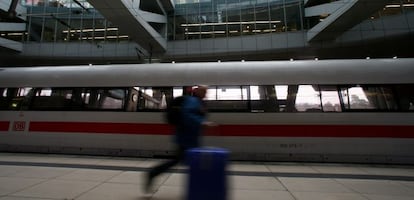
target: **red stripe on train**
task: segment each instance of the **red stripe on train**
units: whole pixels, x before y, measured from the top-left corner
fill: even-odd
[[[227,136],[257,136],[280,137],[362,137],[395,138],[414,138],[414,126],[368,125],[226,125],[219,127],[219,132],[223,133]]]
[[[163,135],[170,134],[172,131],[172,127],[166,124],[148,124],[126,123],[106,123],[84,122],[30,122],[29,131],[48,132],[65,132],[100,133],[111,133],[134,134],[140,134]]]
[[[254,136],[277,137],[366,137],[389,138],[414,138],[414,126],[368,125],[222,125],[208,129],[212,135],[229,136]],[[126,123],[106,123],[84,122],[30,122],[29,131],[40,132],[66,132],[89,133],[109,133],[132,134],[164,135],[168,135],[173,132],[173,128],[166,124],[148,124]]]
[[[8,121],[0,121],[0,131],[8,131],[9,129],[10,122]]]

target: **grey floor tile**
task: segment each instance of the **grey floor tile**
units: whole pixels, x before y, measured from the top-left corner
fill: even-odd
[[[59,162],[59,163],[72,164],[88,165],[92,165],[97,164],[106,158],[94,157],[88,157],[78,156],[74,156],[72,157],[66,157]]]
[[[140,185],[139,186],[141,190],[143,185],[146,183],[146,172],[141,172],[125,171],[118,175],[117,175],[110,179],[105,182],[111,183],[130,184]],[[153,181],[153,188],[155,189],[157,188],[165,182],[171,174],[167,173],[157,176]]]
[[[101,183],[95,182],[78,181],[60,180],[51,180],[36,185],[32,187],[22,190],[16,193],[12,194],[13,196],[28,197],[40,198],[63,199],[72,199],[90,190],[95,187]]]
[[[166,159],[148,159],[148,160],[140,162],[139,162],[137,166],[139,167],[150,168],[151,168],[161,163],[166,161]]]
[[[369,195],[364,195],[370,200],[413,200],[414,198],[414,196],[407,196],[391,195],[381,195],[367,194]]]
[[[286,190],[286,188],[274,177],[268,177],[248,176],[228,176],[229,186],[229,188],[234,189],[239,189],[258,190]]]
[[[145,178],[145,173],[143,172],[127,171],[125,171],[115,176],[108,180],[107,181],[107,182],[116,183],[121,183],[136,184],[140,184],[138,185],[144,184]]]
[[[170,186],[178,186],[182,187],[187,185],[188,181],[187,183],[188,175],[186,174],[180,174],[174,173],[170,175],[163,184],[163,185]]]
[[[242,163],[232,162],[227,166],[227,170],[229,171],[233,171],[250,172],[270,172],[270,171],[265,165],[259,164],[250,164]]]
[[[47,198],[41,198],[25,197],[18,197],[10,196],[6,196],[4,197],[0,197],[0,200],[51,200]]]
[[[381,175],[398,176],[414,176],[414,168],[407,168],[389,167],[361,167],[360,169],[364,170],[365,171],[369,174],[376,175]]]
[[[294,177],[296,178],[284,177],[279,177],[279,179],[282,183],[289,191],[296,192],[321,192],[342,193],[348,193],[353,192],[353,191],[332,179],[318,178],[300,178]]]
[[[6,195],[11,194],[18,191],[22,190],[31,186],[38,184],[47,180],[47,179],[28,178],[12,177],[0,177],[0,195]]]
[[[403,185],[396,181],[380,180],[369,180],[347,179],[337,179],[338,182],[351,189],[362,194],[366,194],[389,195],[412,196],[414,200],[414,189],[412,189]]]
[[[414,189],[414,181],[395,181],[398,183],[410,188],[410,189]]]
[[[150,199],[153,200],[181,200],[185,199],[186,193],[185,188],[181,186],[161,186],[157,191]]]
[[[113,177],[122,173],[122,171],[108,170],[85,169],[84,169],[78,169],[74,171],[65,175],[58,177],[57,179],[75,180],[94,181],[101,182],[112,178]]]
[[[0,165],[0,177],[5,176],[12,176],[17,173],[25,170],[26,169],[28,168],[24,166],[20,166],[4,165]]]
[[[72,172],[76,170],[77,169],[69,168],[64,168],[44,167],[26,167],[26,168],[27,169],[20,171],[13,175],[15,177],[34,178],[54,178],[56,177],[65,175]]]
[[[279,173],[320,173],[314,169],[310,166],[294,165],[267,165],[268,169],[272,172]]]
[[[130,184],[109,183],[105,183],[79,196],[76,200],[134,200],[145,199],[140,187],[136,186],[138,185]]]
[[[235,190],[231,190],[229,194],[229,200],[295,200],[294,198],[289,192],[285,191],[280,191],[264,190],[266,191],[260,190],[241,190],[237,189]]]
[[[44,155],[32,154],[17,154],[19,153],[13,154],[7,154],[1,153],[0,156],[0,161],[7,161],[24,162],[46,162],[45,157]]]
[[[367,200],[367,198],[360,194],[356,193],[336,193],[316,192],[293,192],[293,196],[294,196],[296,200]]]
[[[139,167],[141,164],[146,162],[146,159],[105,159],[103,160],[102,160],[95,164],[98,164],[96,165],[112,166],[129,167]]]
[[[364,175],[369,174],[364,170],[357,168],[359,167],[344,166],[326,165],[321,165],[319,166],[312,166],[312,168],[321,173],[328,174],[349,174]]]

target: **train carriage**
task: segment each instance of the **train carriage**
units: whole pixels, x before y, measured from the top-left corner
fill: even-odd
[[[203,145],[225,147],[231,151],[232,159],[241,160],[343,162],[364,162],[414,164],[414,59],[400,59],[365,59],[331,60],[242,62],[170,63],[127,65],[107,65],[0,68],[0,150],[14,152],[34,152],[153,157],[170,155],[173,148],[171,136],[173,129],[164,119],[164,110],[169,99],[183,94],[187,88],[198,84],[209,85],[206,101],[209,110],[208,119],[219,125],[208,130]]]

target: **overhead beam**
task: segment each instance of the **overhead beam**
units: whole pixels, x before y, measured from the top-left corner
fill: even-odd
[[[166,23],[167,21],[167,17],[162,15],[140,10],[139,6],[141,1],[137,0],[133,1],[129,0],[88,0],[94,7],[96,9],[108,20],[117,25],[120,31],[124,33],[129,35],[129,37],[152,55],[158,54],[162,54],[166,51],[167,45],[166,34],[161,34],[150,25],[149,22]]]
[[[321,22],[308,31],[307,36],[308,42],[323,41],[329,40],[333,40],[342,34],[346,31],[358,24],[367,19],[375,12],[379,10],[384,7],[389,0],[344,0],[340,1],[332,2],[342,4],[336,11],[332,13],[326,18]],[[305,13],[307,9],[312,9],[312,7],[308,7],[310,8],[305,8]],[[324,5],[328,7],[328,4]]]

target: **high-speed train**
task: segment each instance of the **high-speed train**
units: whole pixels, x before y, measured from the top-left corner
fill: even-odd
[[[11,152],[35,152],[148,157],[168,156],[173,153],[172,126],[165,122],[165,109],[170,99],[188,92],[190,87],[201,84],[210,86],[205,101],[209,110],[208,119],[218,125],[204,129],[203,146],[217,146],[229,149],[233,160],[338,162],[385,163],[414,164],[414,59],[392,59],[307,60],[306,60],[289,61],[177,63],[67,66],[0,68],[0,151]]]

